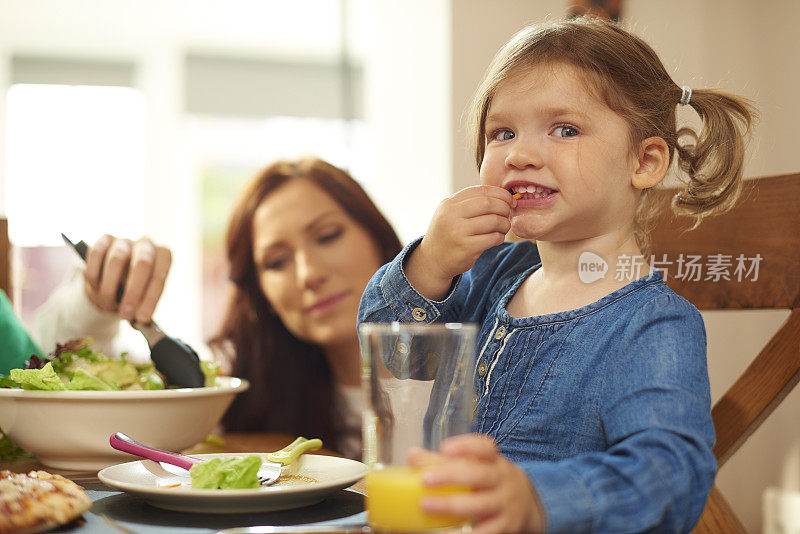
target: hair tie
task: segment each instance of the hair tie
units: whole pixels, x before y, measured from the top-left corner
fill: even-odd
[[[679,105],[686,105],[690,103],[692,93],[692,89],[688,86],[682,86],[682,93],[680,98]]]

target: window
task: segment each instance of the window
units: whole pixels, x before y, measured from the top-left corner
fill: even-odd
[[[124,236],[141,236],[144,228],[144,192],[142,187],[145,165],[145,108],[141,92],[129,87],[35,84],[17,83],[9,88],[6,101],[6,128],[3,208],[9,220],[10,240],[20,252],[16,266],[24,265],[26,269],[17,271],[15,297],[23,321],[30,326],[33,312],[46,298],[63,277],[73,260],[61,241],[61,231],[72,239],[91,243],[106,232]]]

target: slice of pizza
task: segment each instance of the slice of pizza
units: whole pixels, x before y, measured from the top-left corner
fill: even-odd
[[[51,474],[44,471],[34,471],[24,474],[3,470],[0,474],[0,533],[31,534],[44,532],[57,526],[69,523],[79,517],[91,507],[92,502],[83,489],[73,482],[59,475]]]

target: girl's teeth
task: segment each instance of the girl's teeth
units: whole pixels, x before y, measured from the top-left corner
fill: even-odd
[[[541,187],[533,185],[514,186],[513,191],[516,193],[532,195],[534,199],[535,198],[541,198],[549,195],[552,191],[548,189]]]

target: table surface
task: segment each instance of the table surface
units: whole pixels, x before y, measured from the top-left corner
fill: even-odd
[[[127,494],[100,482],[95,471],[68,471],[43,466],[34,458],[22,458],[10,461],[0,461],[0,469],[23,473],[33,470],[42,470],[66,477],[84,487],[94,504],[82,519],[66,527],[58,528],[57,533],[75,533],[85,534],[122,532],[129,534],[147,534],[159,532],[188,534],[213,532],[229,528],[260,526],[289,527],[307,525],[336,527],[342,531],[360,531],[365,522],[363,495],[364,491],[364,480],[359,481],[346,490],[342,490],[318,504],[298,509],[258,514],[193,514],[163,510],[149,505],[137,497]],[[281,449],[292,441],[294,436],[276,433],[231,433],[222,435],[222,444],[203,442],[183,452],[190,454],[267,452]],[[329,450],[322,449],[314,453],[336,456],[341,456]]]

